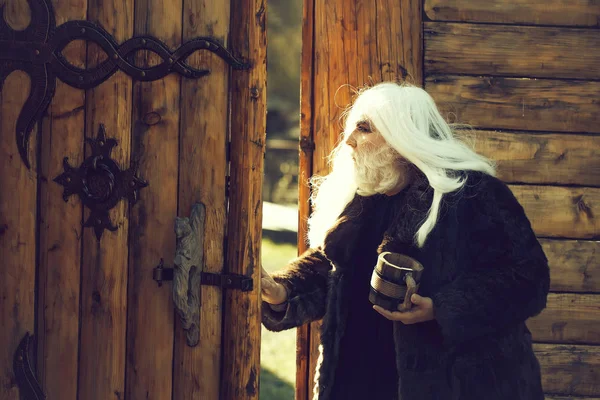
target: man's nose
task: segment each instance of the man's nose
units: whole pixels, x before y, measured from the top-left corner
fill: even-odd
[[[346,140],[346,144],[353,148],[354,150],[357,146],[357,142],[355,137],[354,132],[350,134]]]

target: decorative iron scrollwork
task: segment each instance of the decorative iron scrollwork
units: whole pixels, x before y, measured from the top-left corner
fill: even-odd
[[[209,69],[197,69],[184,62],[196,50],[207,50],[217,55],[234,69],[250,69],[250,64],[235,57],[217,41],[209,37],[201,37],[189,40],[173,52],[159,39],[149,36],[143,36],[132,38],[120,44],[102,27],[88,21],[69,21],[55,28],[55,16],[50,0],[28,0],[31,11],[31,23],[25,30],[15,31],[8,26],[4,19],[3,13],[4,7],[0,7],[0,91],[6,77],[15,70],[23,70],[31,76],[31,92],[17,120],[16,131],[17,145],[22,159],[26,166],[30,166],[27,153],[29,139],[34,123],[42,117],[54,95],[57,77],[75,88],[88,89],[99,85],[119,70],[140,81],[152,81],[160,79],[174,71],[187,78],[200,78],[210,73]],[[94,68],[82,69],[70,63],[62,54],[62,50],[71,42],[80,39],[95,42],[109,55],[106,60]],[[150,68],[138,68],[133,62],[133,55],[140,50],[149,50],[159,55],[163,62]]]
[[[53,180],[64,187],[63,198],[66,202],[71,195],[78,194],[83,204],[91,210],[89,217],[83,227],[93,227],[99,241],[105,229],[114,231],[118,228],[111,223],[109,212],[121,199],[126,197],[132,205],[137,202],[139,189],[146,187],[148,183],[136,176],[137,170],[137,163],[132,163],[132,167],[124,171],[119,168],[115,161],[110,158],[112,149],[117,145],[117,141],[111,137],[107,139],[104,125],[100,124],[98,135],[96,139],[85,138],[90,145],[93,154],[85,160],[78,169],[70,165],[66,156],[63,161],[64,172]]]
[[[46,396],[43,391],[41,386],[37,380],[29,359],[29,353],[30,345],[33,341],[33,336],[27,332],[18,346],[15,352],[13,362],[13,369],[17,384],[19,388],[21,398],[25,400],[45,400]]]

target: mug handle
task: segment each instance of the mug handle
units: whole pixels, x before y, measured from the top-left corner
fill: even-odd
[[[405,281],[407,285],[407,290],[404,298],[404,302],[398,306],[398,311],[407,311],[411,309],[412,305],[411,299],[412,295],[417,292],[418,286],[412,275],[412,272],[408,272],[405,277]]]

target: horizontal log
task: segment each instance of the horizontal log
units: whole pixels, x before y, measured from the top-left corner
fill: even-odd
[[[592,29],[498,25],[429,22],[424,24],[424,66],[426,74],[462,74],[550,78],[600,79],[600,34],[600,30]]]
[[[582,135],[550,134],[534,134],[522,132],[508,133],[493,131],[486,131],[464,130],[457,133],[466,139],[475,149],[479,153],[494,160],[498,163],[498,177],[506,182],[515,183],[549,184],[593,186],[600,186],[600,142],[597,137]]]
[[[586,239],[592,239],[600,236],[600,220],[595,219],[595,214],[600,208],[600,188],[573,188],[544,186],[510,185],[512,191],[525,210],[534,230],[539,237],[556,237]]]
[[[562,81],[558,80],[490,77],[475,77],[442,75],[428,76],[425,81],[425,88],[435,99],[443,116],[454,122],[466,123],[474,127],[484,128],[543,131],[600,133],[600,82],[592,81]]]
[[[595,346],[543,344],[534,344],[534,351],[540,363],[542,375],[542,384],[545,392],[565,396],[600,396],[600,346]]]
[[[592,292],[596,293],[600,292],[600,254],[597,253],[600,243],[592,241],[559,240],[539,239],[544,251],[549,261],[551,278],[551,284],[550,289],[554,291],[577,292]]]
[[[561,293],[549,293],[546,308],[539,315],[528,320],[527,325],[531,331],[534,340],[543,342],[558,343],[600,344],[600,299],[600,295]]]
[[[490,22],[495,23],[547,25],[582,26],[596,27],[600,26],[600,3],[596,1],[584,0],[488,0],[484,1],[478,0],[425,0],[424,6],[426,15],[430,20],[445,21]]]

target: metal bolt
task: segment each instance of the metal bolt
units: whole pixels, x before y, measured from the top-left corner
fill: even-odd
[[[84,77],[83,76],[79,76],[79,81],[83,81],[84,79]]]
[[[102,221],[100,219],[96,219],[95,221],[97,225],[100,225]]]
[[[146,75],[146,74],[143,70],[141,73],[142,78],[143,77],[147,76]]]
[[[119,56],[116,52],[114,55],[113,53],[113,59],[115,59],[115,60],[119,58]]]
[[[101,148],[102,147],[106,144],[102,141],[99,141],[98,144]]]
[[[80,32],[82,33],[82,34],[86,32],[86,29],[85,28],[81,28]]]
[[[71,178],[69,177],[67,177],[66,180],[67,183],[70,183],[71,182]]]
[[[36,48],[35,53],[36,55],[40,55],[40,51],[37,49]]]
[[[169,63],[173,63],[174,62],[173,58],[169,58],[168,61]]]
[[[144,46],[146,44],[146,40],[144,39],[142,39],[141,42]]]
[[[232,281],[229,277],[227,280],[227,284],[232,284]]]
[[[136,184],[135,181],[130,181],[130,185],[132,188],[135,187]]]
[[[19,362],[23,361],[23,356],[21,355],[18,356],[18,361],[21,361]]]
[[[259,90],[255,87],[254,87],[250,89],[250,94],[252,98],[257,99],[259,96]]]

